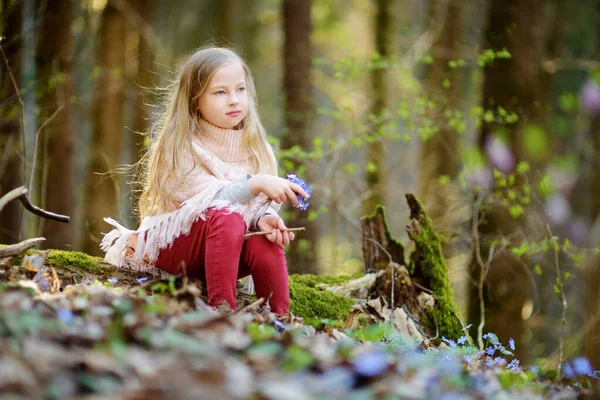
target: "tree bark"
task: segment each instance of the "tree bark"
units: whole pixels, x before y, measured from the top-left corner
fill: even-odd
[[[38,94],[41,125],[45,122],[61,107],[63,108],[47,125],[41,133],[38,154],[33,156],[38,158],[38,165],[44,169],[41,181],[42,198],[38,206],[54,213],[71,216],[74,202],[73,177],[73,143],[72,108],[72,43],[71,26],[72,6],[70,0],[56,0],[47,3],[47,8],[41,19],[39,40],[37,44],[36,60],[39,70],[39,79],[41,83]],[[70,224],[53,221],[43,221],[43,236],[47,238],[44,246],[49,248],[66,249],[71,247],[73,234]]]
[[[431,19],[437,23],[443,23],[440,36],[434,43],[432,48],[433,60],[426,73],[425,84],[425,91],[428,99],[432,100],[436,105],[427,116],[439,130],[436,134],[424,142],[421,149],[420,164],[420,171],[421,175],[419,192],[420,196],[434,225],[439,233],[446,236],[453,232],[451,207],[452,203],[451,190],[439,184],[439,177],[444,175],[454,180],[459,168],[458,150],[459,138],[459,133],[447,123],[444,113],[446,109],[459,110],[460,106],[461,70],[451,68],[448,63],[452,60],[460,59],[459,49],[462,29],[461,6],[462,2],[458,0],[450,0],[446,3],[440,2],[431,2],[429,13]],[[446,78],[450,83],[449,87],[443,85]],[[442,17],[445,15],[444,21],[435,21]]]
[[[485,74],[483,102],[486,109],[502,106],[506,110],[516,112],[519,116],[519,120],[516,124],[504,126],[513,153],[517,162],[526,160],[530,161],[520,142],[523,130],[529,124],[540,120],[541,108],[538,103],[545,100],[542,95],[540,62],[543,51],[542,29],[543,15],[543,4],[535,0],[510,0],[502,2],[491,1],[489,13],[489,23],[485,38],[493,50],[500,50],[506,47],[512,58],[496,60],[493,65],[486,67]],[[507,343],[511,337],[521,344],[517,349],[515,354],[523,363],[528,359],[527,344],[524,340],[525,323],[521,315],[523,306],[529,295],[529,284],[527,273],[509,252],[499,252],[492,262],[486,281],[486,294],[485,299],[486,309],[485,332],[495,332],[502,343]],[[485,261],[489,249],[487,239],[500,236],[507,237],[522,228],[519,222],[513,219],[505,208],[495,207],[487,213],[479,230],[482,244],[482,257]],[[475,328],[479,322],[479,301],[476,286],[470,292],[470,318]],[[479,144],[483,152],[486,140],[492,135],[496,125],[484,124],[480,132]],[[473,266],[474,281],[478,283],[480,267]]]
[[[153,62],[155,54],[148,41],[142,33],[138,31],[139,39],[136,55],[138,62],[137,69],[133,78],[133,89],[135,92],[135,111],[133,132],[128,133],[128,145],[130,150],[131,158],[128,162],[132,164],[138,162],[143,154],[145,136],[142,135],[147,132],[151,122],[151,118],[149,104],[153,103],[152,89],[153,83]],[[142,188],[138,183],[141,177],[135,175],[134,180],[136,182],[131,188],[130,200],[131,220],[132,223],[138,220],[137,205]],[[149,24],[153,6],[153,2],[145,0],[137,0],[133,4],[145,24]]]
[[[109,4],[103,11],[100,38],[101,75],[98,80],[95,97],[95,110],[96,122],[92,142],[92,150],[89,185],[88,189],[87,216],[88,234],[91,240],[87,240],[85,250],[88,254],[97,255],[101,254],[97,243],[105,226],[102,219],[107,216],[118,217],[119,189],[118,176],[99,176],[98,173],[104,173],[110,170],[115,164],[119,163],[124,132],[124,105],[125,101],[123,71],[125,64],[125,19],[123,13]]]
[[[366,145],[366,160],[368,164],[365,177],[368,191],[370,192],[370,196],[365,199],[363,212],[365,215],[373,212],[378,204],[384,205],[384,177],[383,173],[385,166],[385,159],[383,147],[383,142],[384,138],[380,136],[379,131],[382,123],[376,122],[372,128],[371,136],[374,140]],[[390,0],[376,0],[376,14],[374,23],[375,31],[375,48],[380,57],[386,60],[390,55],[390,51],[391,9],[392,5]],[[374,68],[371,73],[371,78],[373,94],[372,114],[378,117],[382,114],[387,104],[388,92],[388,84],[386,81],[386,70],[383,68]]]
[[[4,40],[0,42],[9,64],[8,69],[3,58],[0,62],[0,88],[1,92],[0,101],[4,104],[0,109],[0,155],[0,197],[23,184],[23,177],[24,162],[20,159],[23,154],[22,129],[21,119],[23,111],[21,104],[19,103],[17,90],[14,86],[13,79],[18,83],[20,79],[20,56],[21,42],[18,38],[21,31],[21,5],[7,0],[1,0],[0,5],[0,36],[4,36]],[[17,202],[10,202],[0,213],[0,243],[5,244],[18,243],[20,236],[22,208]]]
[[[288,149],[294,146],[298,146],[306,150],[309,142],[309,131],[312,120],[313,104],[312,87],[310,77],[312,58],[311,34],[312,30],[311,12],[311,0],[283,0],[284,33],[285,37],[283,51],[284,70],[283,85],[285,96],[285,121],[287,129],[281,140],[281,149]],[[292,208],[290,220],[286,222],[289,227],[305,226],[307,230],[291,243],[288,253],[288,267],[291,273],[317,273],[315,249],[317,235],[315,222],[308,221],[308,212]],[[293,171],[281,171],[285,173],[294,173],[304,169],[300,163],[293,162]],[[301,176],[306,182],[311,183],[311,176]],[[314,209],[315,204],[310,205]]]

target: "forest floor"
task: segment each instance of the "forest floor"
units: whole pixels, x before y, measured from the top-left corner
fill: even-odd
[[[510,358],[510,345],[503,347],[492,334],[487,337],[488,351],[483,353],[471,345],[471,339],[465,336],[457,340],[444,339],[440,345],[407,339],[393,324],[385,322],[352,329],[344,329],[344,321],[327,319],[304,320],[291,315],[278,319],[258,302],[251,303],[251,298],[240,299],[241,308],[237,312],[217,311],[205,304],[199,282],[176,280],[160,280],[108,266],[102,269],[81,260],[81,265],[60,263],[37,252],[25,259],[4,259],[0,266],[0,398],[173,399],[393,399],[564,399],[591,398],[597,381],[575,364],[567,378],[557,379],[555,372],[523,367]]]

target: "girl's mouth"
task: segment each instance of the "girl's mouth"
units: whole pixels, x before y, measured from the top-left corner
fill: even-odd
[[[226,115],[234,117],[238,116],[241,112],[242,111],[233,111],[226,114]]]

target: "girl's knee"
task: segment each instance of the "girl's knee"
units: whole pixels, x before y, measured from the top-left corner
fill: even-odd
[[[256,236],[248,239],[247,246],[255,265],[260,266],[280,267],[287,269],[284,250],[282,246],[275,243],[271,242],[263,236]]]
[[[219,210],[211,210],[207,215],[207,220],[212,226],[220,228],[224,228],[233,235],[241,234],[243,235],[246,231],[246,225],[241,215],[237,213],[228,211],[227,209],[223,209]]]

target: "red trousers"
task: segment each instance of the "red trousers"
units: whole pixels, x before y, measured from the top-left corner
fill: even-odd
[[[171,246],[160,251],[156,266],[172,274],[186,274],[191,277],[199,277],[205,281],[207,286],[209,303],[214,306],[227,302],[232,309],[236,310],[236,284],[238,279],[250,275],[253,279],[257,297],[268,299],[272,312],[279,314],[287,313],[290,303],[287,266],[283,246],[271,242],[263,236],[256,236],[245,239],[246,226],[241,216],[236,213],[230,213],[226,210],[213,210],[206,212],[206,221],[199,219],[194,223],[188,235],[183,235],[175,239]]]

